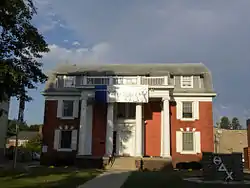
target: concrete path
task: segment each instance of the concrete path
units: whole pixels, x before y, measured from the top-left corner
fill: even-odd
[[[100,175],[93,179],[78,187],[79,188],[120,188],[127,179],[131,172],[132,171],[125,171],[117,170],[115,171],[108,171]]]

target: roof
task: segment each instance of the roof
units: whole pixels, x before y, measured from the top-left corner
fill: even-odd
[[[75,83],[78,83],[78,79],[81,75],[94,76],[178,76],[183,75],[202,76],[203,80],[204,88],[195,87],[187,91],[175,85],[174,92],[207,93],[214,93],[212,81],[212,77],[209,69],[202,63],[160,63],[162,64],[156,63],[146,63],[144,64],[81,64],[59,64],[48,76],[48,80],[45,87],[45,92],[60,92],[65,91],[70,92],[74,92],[78,93],[79,91],[74,88],[55,88],[54,86],[56,82],[56,75],[73,75],[78,76]]]
[[[30,131],[20,131],[18,135],[18,139],[21,140],[29,140],[37,136],[38,132]],[[17,137],[13,136],[8,139],[14,139]]]
[[[179,64],[181,63],[170,64],[166,63],[162,64],[154,63],[148,63],[144,64],[86,64],[82,65],[70,64],[62,64],[56,67],[56,68],[53,73],[60,74],[76,74],[99,75],[104,75],[104,74],[108,76],[117,75],[144,75],[148,74],[152,76],[165,76],[170,74],[179,75],[197,75],[206,73],[210,73],[210,72],[206,66],[202,63],[185,63]]]

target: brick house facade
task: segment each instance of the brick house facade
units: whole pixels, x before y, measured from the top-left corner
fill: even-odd
[[[214,152],[212,99],[217,95],[213,90],[211,74],[203,64],[148,64],[134,65],[95,65],[85,66],[67,65],[61,66],[50,76],[44,93],[45,99],[45,108],[43,132],[43,151],[40,162],[44,164],[69,163],[81,163],[86,165],[102,163],[111,156],[128,156],[137,158],[146,157],[159,158],[173,162],[174,167],[177,162],[198,161],[202,158],[202,152]]]

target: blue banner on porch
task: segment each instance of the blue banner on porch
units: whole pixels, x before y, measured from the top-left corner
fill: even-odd
[[[107,103],[107,85],[96,85],[95,88],[95,101],[98,102],[103,103]]]

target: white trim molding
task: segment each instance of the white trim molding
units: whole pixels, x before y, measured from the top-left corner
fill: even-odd
[[[183,88],[193,88],[194,83],[193,85],[194,81],[194,77],[192,76],[181,76],[180,81],[181,85],[180,83],[182,89]],[[182,79],[185,77],[189,77],[190,79],[190,86],[184,86],[183,83],[184,80]]]
[[[172,94],[174,95],[172,96],[184,96],[197,97],[195,96],[200,97],[207,97],[209,98],[212,97],[210,98],[215,97],[218,95],[215,93],[190,93],[192,92],[188,93],[180,93],[176,92]]]
[[[182,154],[196,154],[201,153],[201,133],[199,131],[195,131],[195,129],[191,128],[186,128],[185,132],[183,128],[182,127],[180,131],[176,131],[176,152]],[[184,151],[183,148],[183,133],[184,133],[187,132],[193,133],[193,151]]]

